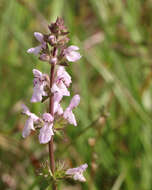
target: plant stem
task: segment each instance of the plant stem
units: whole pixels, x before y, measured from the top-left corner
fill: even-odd
[[[49,150],[50,166],[52,174],[54,174],[55,170],[55,163],[54,154],[53,143],[54,145],[53,141],[53,137],[52,135],[51,139],[48,144],[49,146]],[[50,89],[51,89],[53,84],[55,71],[55,65],[53,64],[51,65],[50,76]],[[49,111],[52,116],[54,115],[53,110],[54,105],[52,104],[54,103],[53,100],[53,93],[50,97],[49,110]],[[54,180],[53,182],[53,187],[52,185],[53,190],[57,190],[57,186]],[[54,54],[56,50],[54,47]]]

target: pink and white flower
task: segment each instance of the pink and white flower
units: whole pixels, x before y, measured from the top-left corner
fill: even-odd
[[[58,93],[54,93],[54,98],[53,96],[54,104],[54,114],[57,113],[58,115],[62,115],[63,114],[63,110],[60,104],[60,102],[63,96],[61,95],[63,94]]]
[[[34,32],[34,35],[37,40],[41,43],[39,46],[33,47],[27,50],[27,53],[33,53],[34,55],[38,55],[42,49],[46,49],[46,41],[45,43],[44,38],[43,34],[42,34],[38,32]]]
[[[85,182],[86,180],[84,176],[83,175],[84,170],[85,171],[88,166],[87,164],[84,164],[76,168],[72,168],[67,170],[66,173],[66,174],[71,176],[74,180],[79,180],[77,181]]]
[[[80,101],[80,96],[79,95],[75,95],[71,100],[70,104],[69,105],[64,112],[63,117],[67,120],[68,120],[69,123],[75,125],[73,126],[77,126],[77,123],[74,115],[72,111],[75,107],[77,107]]]
[[[42,116],[43,121],[47,123],[49,123],[53,122],[54,118],[50,113],[44,113]]]
[[[31,130],[35,130],[34,125],[35,122],[36,124],[39,120],[39,117],[35,115],[35,114],[30,112],[28,108],[28,107],[23,104],[22,106],[23,112],[22,113],[28,116],[28,118],[25,124],[22,134],[23,138],[25,138],[30,135]]]
[[[66,58],[69,62],[74,62],[80,59],[81,57],[80,53],[76,51],[80,49],[76,46],[72,45],[73,46],[70,46],[64,50],[64,54]]]
[[[45,96],[47,96],[47,94],[44,89],[44,88],[47,84],[46,74],[42,74],[39,70],[35,69],[33,69],[34,78],[33,82],[34,82],[33,94],[31,100],[31,102],[38,102],[42,101],[42,97]]]
[[[48,113],[44,113],[42,117],[42,118],[44,122],[44,126],[40,129],[39,140],[40,144],[44,144],[48,143],[51,139],[52,135],[54,135],[53,128],[53,121],[54,119],[52,115]]]
[[[40,144],[44,144],[48,143],[51,139],[52,135],[54,135],[53,128],[52,130],[53,124],[54,123],[48,124],[47,123],[40,129],[39,140]]]
[[[71,78],[70,76],[66,71],[63,66],[59,66],[57,72],[56,71],[56,76],[53,86],[52,84],[51,92],[55,94],[55,92],[57,96],[60,97],[60,101],[61,100],[63,96],[70,96],[70,92],[68,91],[67,86],[68,88],[71,82]]]
[[[68,90],[66,86],[62,80],[56,80],[54,84],[52,85],[51,92],[54,93],[59,93],[59,94],[63,96],[61,97],[66,96],[70,96],[70,92]]]
[[[62,80],[67,87],[69,87],[69,86],[72,81],[71,80],[71,76],[68,74],[63,66],[59,66],[57,72],[57,80]]]

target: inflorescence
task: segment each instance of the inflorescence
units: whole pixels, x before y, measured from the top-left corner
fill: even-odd
[[[23,130],[22,135],[25,138],[30,135],[32,130],[39,130],[39,141],[41,144],[45,144],[49,142],[54,134],[55,135],[58,128],[55,128],[55,123],[62,120],[77,127],[77,123],[73,111],[73,109],[77,107],[80,101],[80,96],[77,94],[73,96],[68,106],[64,111],[61,105],[62,98],[65,96],[70,96],[69,87],[72,82],[71,77],[64,68],[68,66],[68,62],[75,62],[81,58],[81,54],[77,51],[80,49],[76,46],[72,45],[68,47],[67,44],[69,41],[68,35],[68,31],[64,24],[63,18],[57,18],[56,22],[53,23],[48,26],[49,30],[49,34],[42,34],[38,32],[33,33],[35,37],[40,43],[40,45],[36,47],[33,47],[27,50],[28,53],[36,55],[40,60],[48,63],[55,68],[51,76],[44,74],[37,69],[33,69],[34,80],[33,81],[34,86],[33,90],[33,94],[30,101],[33,103],[38,102],[42,102],[42,103],[51,97],[52,99],[52,105],[53,111],[48,113],[43,113],[40,117],[30,111],[25,105],[22,105],[23,112],[28,118],[26,122]],[[87,168],[87,164],[84,164],[78,167],[66,170],[65,173],[66,176],[71,177],[75,180],[78,180],[84,182],[85,180],[83,173]]]

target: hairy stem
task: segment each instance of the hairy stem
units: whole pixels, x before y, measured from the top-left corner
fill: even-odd
[[[50,141],[49,142],[49,150],[50,166],[52,174],[54,174],[55,170],[55,163],[54,154],[53,143],[54,145],[53,140],[53,136],[52,136]],[[53,84],[55,72],[55,65],[53,64],[51,65],[50,76],[50,89],[51,89]],[[53,110],[54,105],[52,104],[54,104],[53,101],[53,93],[50,97],[49,110],[49,111],[52,116],[54,115]],[[53,190],[57,190],[57,186],[54,180],[53,185]],[[54,47],[54,54],[56,50]]]

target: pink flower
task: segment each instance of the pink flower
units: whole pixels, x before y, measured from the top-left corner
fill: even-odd
[[[39,140],[40,144],[44,144],[48,143],[51,139],[52,135],[54,135],[52,127],[53,127],[53,123],[50,124],[46,123],[45,123],[43,127],[40,129]]]
[[[59,93],[54,93],[54,98],[53,96],[54,102],[54,114],[57,113],[59,115],[63,114],[63,110],[60,104],[60,102],[63,96]]]
[[[78,106],[78,105],[80,102],[80,96],[77,94],[76,96],[75,94],[71,100],[70,104],[69,104],[68,108],[71,110]]]
[[[34,83],[33,94],[31,100],[31,102],[38,102],[42,101],[42,97],[45,96],[47,96],[47,94],[44,89],[45,85],[46,87],[47,82],[46,78],[46,74],[42,74],[39,70],[35,69],[33,69],[34,79]]]
[[[66,173],[68,175],[72,176],[73,179],[76,180],[83,182],[87,181],[86,180],[84,176],[83,175],[84,170],[85,171],[88,166],[87,164],[84,164],[76,168],[72,168],[67,170]]]
[[[42,117],[43,121],[44,121],[44,125],[40,130],[39,138],[39,142],[42,144],[44,144],[48,143],[51,139],[52,135],[54,135],[53,128],[53,123],[52,123],[54,119],[52,115],[48,113],[44,113]]]
[[[26,107],[23,103],[22,107],[23,111],[23,115],[24,114],[28,116],[28,118],[25,124],[22,134],[23,138],[25,138],[30,135],[31,130],[35,130],[34,125],[35,122],[36,124],[39,120],[39,117],[37,116],[33,113],[31,113],[27,107],[27,105]]]
[[[72,46],[74,45],[70,46],[64,50],[64,54],[67,60],[71,62],[74,62],[80,59],[81,57],[80,53],[79,53],[76,51],[80,49],[76,46]]]
[[[42,117],[42,118],[44,122],[49,122],[47,123],[52,122],[53,122],[54,118],[53,117],[50,113],[44,113]]]
[[[68,90],[66,86],[62,80],[59,80],[55,81],[56,82],[52,85],[51,92],[54,93],[58,93],[63,96],[70,96],[70,92]]]
[[[78,106],[78,105],[80,101],[80,96],[79,95],[75,95],[71,100],[70,104],[69,105],[64,112],[63,117],[68,120],[69,123],[75,125],[73,126],[77,126],[77,123],[74,115],[72,111],[72,109],[73,109]]]
[[[43,38],[44,38],[43,34],[42,34],[38,32],[34,32],[34,35],[37,40],[41,43],[41,45],[31,48],[27,50],[27,53],[33,53],[34,55],[38,55],[42,49],[46,49],[46,43]]]
[[[51,92],[55,94],[55,92],[58,97],[60,96],[60,100],[61,100],[63,96],[70,96],[70,93],[67,88],[70,84],[71,83],[71,79],[70,75],[66,72],[63,66],[59,66],[57,71],[55,80],[53,86],[52,84]]]
[[[71,80],[71,76],[68,74],[63,66],[59,66],[57,72],[57,80],[62,80],[67,87],[69,86],[72,81]]]

